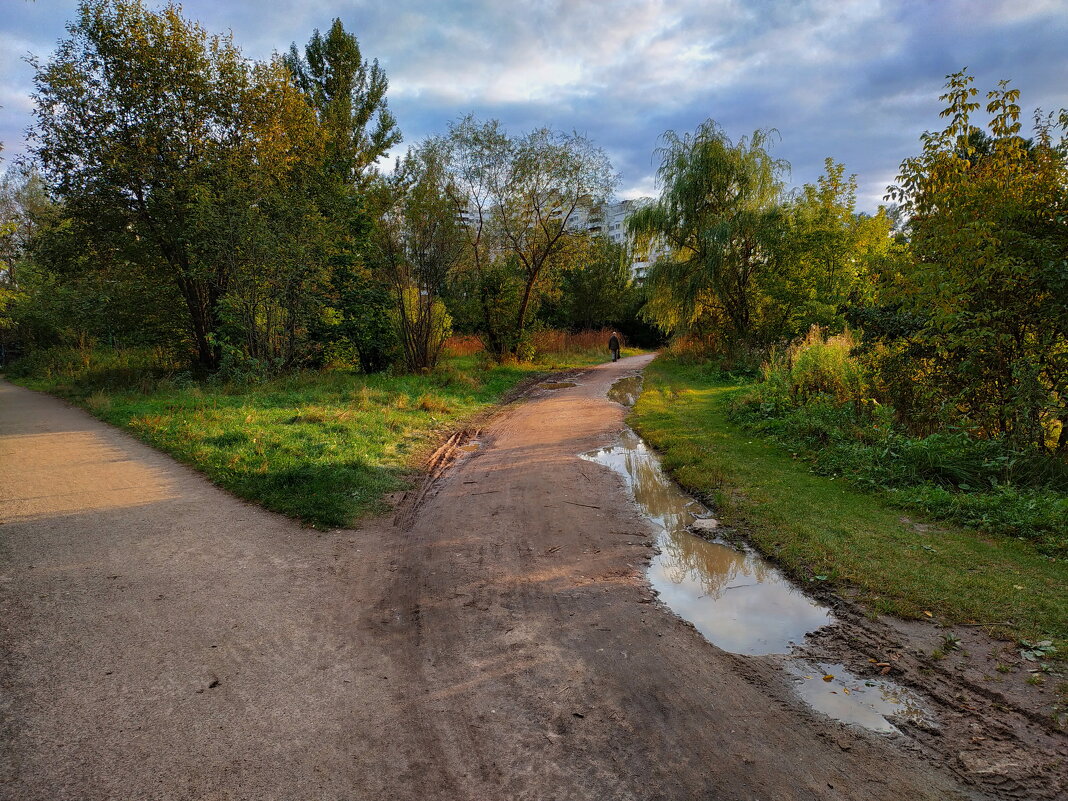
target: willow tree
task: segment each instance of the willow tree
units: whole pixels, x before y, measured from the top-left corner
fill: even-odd
[[[637,211],[628,221],[628,229],[638,243],[657,242],[671,253],[654,264],[646,277],[648,300],[644,314],[663,330],[681,332],[701,330],[710,324],[731,343],[745,342],[753,327],[758,301],[757,279],[772,261],[783,223],[780,202],[783,190],[782,173],[790,167],[785,161],[773,158],[766,149],[774,131],[760,130],[734,144],[718,124],[708,119],[691,134],[664,133],[657,176],[662,193],[657,201]]]

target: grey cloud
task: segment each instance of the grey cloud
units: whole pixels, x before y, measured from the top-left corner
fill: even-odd
[[[623,192],[648,190],[655,172],[652,151],[664,129],[691,130],[708,116],[717,119],[734,139],[759,127],[777,127],[783,137],[775,152],[792,163],[794,183],[814,181],[828,155],[859,175],[863,207],[874,209],[902,159],[917,151],[920,131],[938,126],[938,96],[945,74],[969,65],[982,92],[1006,76],[1023,91],[1023,106],[1068,107],[1064,42],[1068,37],[1068,0],[954,0],[897,2],[862,0],[765,1],[709,0],[544,0],[520,5],[489,0],[400,0],[391,3],[314,0],[237,1],[185,0],[185,12],[212,30],[230,29],[248,54],[260,58],[306,40],[314,27],[326,28],[337,15],[359,36],[365,55],[380,60],[392,81],[390,99],[408,142],[443,131],[448,121],[468,112],[500,118],[514,131],[545,125],[582,131],[607,149],[623,177]],[[0,15],[0,34],[32,43],[45,54],[62,34],[63,19],[73,13],[74,1],[40,0],[12,16],[10,0]],[[14,103],[1,111],[0,133],[15,152],[29,117]],[[27,70],[3,71],[0,97],[24,97],[29,81]]]

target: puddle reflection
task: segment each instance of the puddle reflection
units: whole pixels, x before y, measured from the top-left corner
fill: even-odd
[[[625,406],[631,407],[635,404],[641,392],[642,384],[642,376],[637,375],[621,379],[613,384],[607,393],[607,397],[611,400]]]
[[[842,722],[859,725],[870,730],[887,734],[899,731],[887,718],[907,719],[917,722],[924,720],[925,714],[920,701],[909,692],[888,681],[861,679],[848,672],[841,664],[792,662],[786,668],[795,677],[797,694],[813,709]]]
[[[805,634],[833,622],[830,612],[792,586],[782,574],[756,554],[699,538],[688,531],[686,527],[709,512],[699,503],[682,492],[662,471],[657,457],[636,434],[627,429],[618,445],[586,454],[582,457],[609,467],[623,477],[642,512],[660,529],[657,542],[660,552],[651,561],[648,578],[663,600],[677,615],[690,622],[712,643],[729,652],[749,655],[786,653],[792,643],[799,643]]]

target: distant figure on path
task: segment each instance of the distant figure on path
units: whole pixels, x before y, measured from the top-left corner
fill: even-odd
[[[620,355],[620,340],[617,334],[613,332],[608,342],[608,346],[612,354],[612,361],[614,362],[618,360]]]

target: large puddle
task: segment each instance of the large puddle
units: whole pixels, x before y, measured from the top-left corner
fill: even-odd
[[[663,472],[656,454],[631,430],[624,431],[620,443],[582,456],[612,469],[623,477],[642,513],[659,528],[657,543],[659,552],[650,563],[649,579],[662,601],[691,623],[711,642],[726,651],[750,655],[787,653],[792,643],[800,643],[805,634],[834,622],[830,612],[795,588],[776,568],[769,566],[759,555],[695,536],[688,529],[695,521],[708,515],[708,510],[680,490]]]
[[[755,553],[694,535],[691,529],[715,529],[708,509],[685,493],[663,472],[657,455],[632,431],[626,428],[617,445],[582,454],[582,458],[607,466],[622,477],[641,512],[657,527],[657,552],[650,564],[647,577],[661,599],[676,614],[693,624],[709,641],[724,650],[743,655],[789,654],[793,645],[801,644],[806,634],[835,622],[830,610],[802,593],[778,570]],[[916,718],[924,716],[918,700],[889,682],[859,679],[842,666],[807,662],[795,658],[787,660],[787,669],[794,678],[799,697],[814,709],[835,719],[887,734],[897,731],[888,717]],[[631,406],[641,391],[640,376],[619,381],[608,394],[612,400]]]

